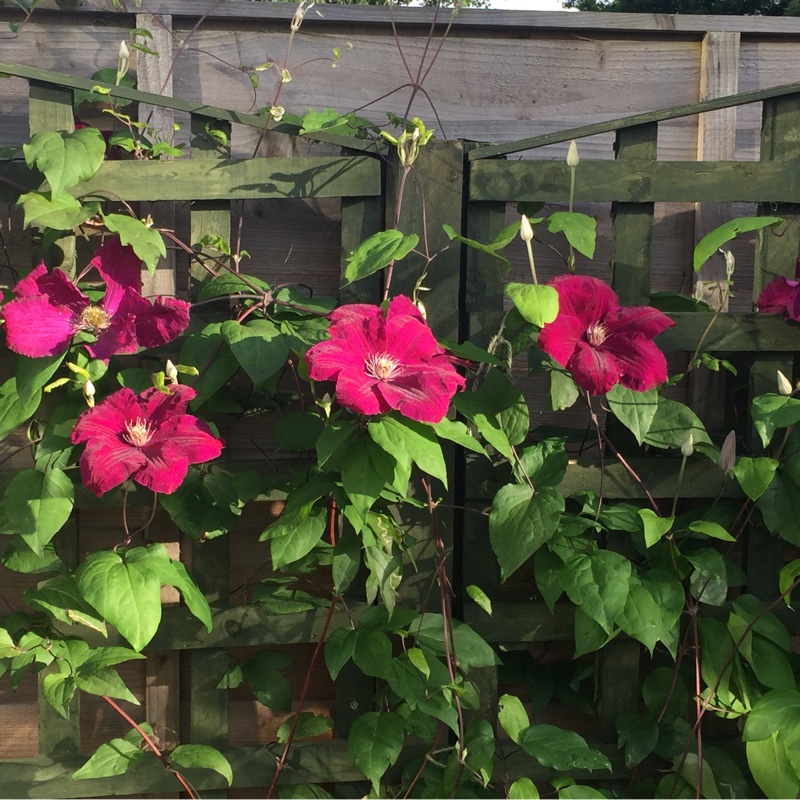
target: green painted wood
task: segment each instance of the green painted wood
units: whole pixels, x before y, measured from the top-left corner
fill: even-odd
[[[226,648],[196,650],[190,654],[190,706],[189,741],[219,747],[226,746],[228,739],[228,691],[216,688],[228,668],[229,658]],[[191,541],[191,566],[194,579],[213,609],[226,608],[229,598],[229,538],[225,536],[205,541]],[[229,147],[221,147],[205,130],[210,121],[230,142],[231,128],[229,123],[210,120],[205,116],[192,115],[191,120],[191,160],[186,164],[200,171],[206,166],[213,175],[221,161],[229,156]],[[195,246],[205,234],[220,236],[228,242],[231,236],[230,202],[223,193],[218,198],[193,203],[191,213],[191,242]],[[191,274],[193,279],[202,282],[209,274],[193,261]],[[216,798],[226,794],[215,793]]]
[[[735,94],[703,101],[619,118],[519,140],[512,142],[481,147],[469,154],[470,160],[486,159],[501,155],[507,155],[552,144],[559,143],[646,124],[655,123],[702,113],[800,93],[800,82],[771,88]]]
[[[578,168],[575,198],[576,202],[747,202],[800,202],[800,174],[779,164],[766,162],[653,161],[632,159],[627,161],[593,160],[581,161]],[[563,161],[543,161],[479,161],[472,164],[470,196],[475,201],[508,201],[564,202],[569,196],[569,169]]]
[[[474,630],[491,643],[504,644],[552,641],[569,641],[573,640],[574,608],[570,603],[557,604],[553,614],[542,601],[527,601],[523,602],[493,602],[493,613],[491,617],[473,604],[466,605],[464,619]]]
[[[286,198],[367,196],[380,194],[380,165],[373,159],[365,156],[337,157],[232,159],[202,163],[195,158],[172,161],[128,161],[106,162],[92,179],[73,188],[72,193],[81,196],[96,194],[101,196],[114,187],[124,186],[127,201],[189,200],[282,199]]]
[[[0,74],[24,78],[42,85],[92,91],[96,85],[108,90],[104,96],[171,109],[255,128],[264,128],[268,121],[260,116],[187,101],[164,95],[147,92],[94,80],[80,78],[66,74],[8,62],[0,62]],[[321,131],[309,134],[307,138],[317,141],[330,143],[354,150],[376,152],[379,147],[371,140],[363,140],[337,135],[329,134]],[[271,129],[294,135],[299,134],[299,128],[285,123],[269,125]]]
[[[637,203],[615,202],[612,206],[612,254],[611,258],[612,274],[612,286],[618,294],[623,305],[640,305],[646,303],[650,295],[650,269],[654,205],[650,202]],[[656,161],[658,127],[655,122],[618,131],[615,146],[617,161],[622,162],[630,160],[652,162]],[[576,173],[576,187],[582,183],[582,164],[578,165]]]
[[[771,351],[789,353],[800,349],[800,325],[787,323],[780,315],[751,313],[723,313],[714,321],[704,342],[703,349],[712,353],[727,352],[748,352]],[[714,316],[710,313],[683,312],[668,315],[676,322],[676,326],[666,331],[655,340],[664,352],[693,351]]]
[[[723,497],[743,497],[735,480],[729,477],[723,481],[723,474],[708,460],[697,455],[687,463],[684,480],[681,487],[681,496],[689,498],[714,498],[721,489]],[[641,456],[627,459],[632,468],[639,474],[654,498],[673,498],[678,487],[677,476],[679,461],[669,457],[653,458]],[[607,458],[605,462],[605,475],[602,488],[604,496],[609,499],[643,500],[647,498],[617,459]],[[582,459],[580,464],[570,464],[563,481],[558,487],[560,492],[566,496],[583,491],[599,492],[601,485],[600,465],[598,459]],[[500,487],[496,473],[488,462],[477,460],[469,467],[466,491],[468,500],[490,502]]]
[[[383,228],[384,209],[382,196],[342,198],[341,213],[341,273],[343,282],[347,260],[352,252],[366,239]],[[340,302],[345,303],[372,303],[379,302],[381,297],[382,281],[381,272],[350,284],[343,285],[340,291]]]

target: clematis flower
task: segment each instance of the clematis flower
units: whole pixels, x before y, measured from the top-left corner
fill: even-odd
[[[180,486],[187,474],[189,465],[205,462],[218,457],[223,449],[222,441],[214,437],[207,425],[194,416],[185,413],[188,404],[195,395],[194,389],[183,385],[172,385],[168,394],[153,387],[136,396],[129,387],[119,390],[79,416],[71,438],[74,444],[87,443],[79,462],[83,484],[99,496],[130,478],[155,492],[171,494]]]
[[[756,302],[758,310],[765,313],[780,313],[788,320],[800,321],[800,280],[795,280],[779,277],[769,282],[762,290]]]
[[[105,360],[117,353],[132,353],[140,347],[154,347],[173,340],[188,326],[190,305],[184,301],[169,297],[157,297],[153,303],[141,296],[141,263],[131,247],[121,245],[119,237],[113,237],[99,248],[89,265],[97,268],[106,283],[106,295],[96,306],[58,269],[49,274],[43,262],[13,288],[16,298],[3,307],[7,345],[13,351],[32,358],[55,355],[65,350],[78,332],[87,331],[98,339],[86,347],[92,357]]]
[[[646,391],[665,381],[667,376],[666,359],[651,339],[675,324],[665,314],[649,306],[621,307],[616,293],[605,283],[595,278],[575,275],[561,275],[548,283],[557,290],[559,297],[559,313],[554,321],[543,326],[538,342],[541,349],[570,371],[577,385],[595,395],[605,394],[617,383],[636,391]]]
[[[373,305],[355,304],[343,306],[329,314],[331,339],[312,346],[306,354],[310,377],[315,380],[336,380],[336,397],[340,404],[357,413],[371,415],[385,413],[394,409],[411,419],[423,422],[440,422],[446,414],[453,394],[464,387],[465,379],[455,371],[452,357],[438,344],[422,315],[409,298],[400,295],[391,301],[385,317],[380,307]]]

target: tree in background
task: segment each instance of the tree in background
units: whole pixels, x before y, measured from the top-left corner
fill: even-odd
[[[639,13],[663,13],[737,15],[783,15],[800,16],[800,0],[565,0],[564,5],[568,8],[573,8],[584,11],[605,11]]]

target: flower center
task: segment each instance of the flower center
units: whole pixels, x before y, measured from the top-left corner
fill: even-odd
[[[79,319],[81,328],[91,332],[96,335],[108,328],[111,322],[111,316],[101,308],[96,306],[89,306],[82,311]]]
[[[391,379],[397,371],[399,367],[398,361],[386,353],[370,355],[365,361],[365,369],[367,374],[372,377],[382,381]]]
[[[602,344],[608,336],[608,328],[602,323],[598,322],[591,325],[589,327],[586,331],[586,337],[587,341],[591,346],[596,347]]]
[[[131,420],[125,423],[125,431],[122,438],[132,445],[137,447],[141,447],[147,444],[153,436],[153,430],[150,425],[142,418],[138,418],[135,420]]]

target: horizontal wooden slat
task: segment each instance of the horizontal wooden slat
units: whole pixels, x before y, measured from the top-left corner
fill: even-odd
[[[800,172],[795,165],[777,162],[641,161],[633,159],[613,161],[581,161],[576,173],[575,202],[779,202],[800,203]],[[485,161],[473,162],[470,183],[470,198],[475,201],[506,201],[564,202],[570,192],[570,171],[564,161]]]
[[[633,13],[619,13],[544,11],[516,11],[500,9],[460,9],[453,22],[454,28],[492,27],[516,32],[527,29],[565,29],[585,32],[594,30],[609,33],[616,31],[677,32],[701,35],[709,31],[738,31],[777,35],[800,33],[800,21],[795,17]],[[295,9],[295,4],[228,0],[212,6],[199,5],[197,0],[150,0],[147,11],[154,14],[171,14],[175,20],[196,20],[202,16],[207,20],[279,22],[291,20]],[[335,4],[307,14],[307,24],[344,23],[366,27],[385,26],[392,18],[400,25],[429,26],[433,17],[432,8],[419,8],[368,6],[349,7]],[[69,13],[82,15],[98,13],[108,16],[109,6],[107,0],[81,0],[68,8]],[[63,0],[45,0],[36,8],[37,19],[48,13],[65,12]],[[22,16],[11,0],[0,0],[0,10],[7,8]],[[440,13],[439,18],[443,23],[449,21],[450,13]],[[116,15],[124,15],[121,8]]]
[[[800,325],[784,321],[781,316],[773,314],[745,313],[722,313],[714,321],[702,345],[703,351],[718,352],[752,352],[756,351],[781,352],[794,352],[800,350]],[[714,316],[710,313],[688,312],[669,314],[677,324],[663,333],[654,341],[665,352],[693,351]]]
[[[327,197],[354,197],[379,195],[381,186],[380,164],[377,160],[364,156],[322,157],[232,160],[204,160],[188,159],[172,161],[106,162],[91,180],[73,187],[72,193],[78,197],[97,193],[106,197],[109,189],[125,186],[125,200],[130,201],[244,199],[269,199]]]

